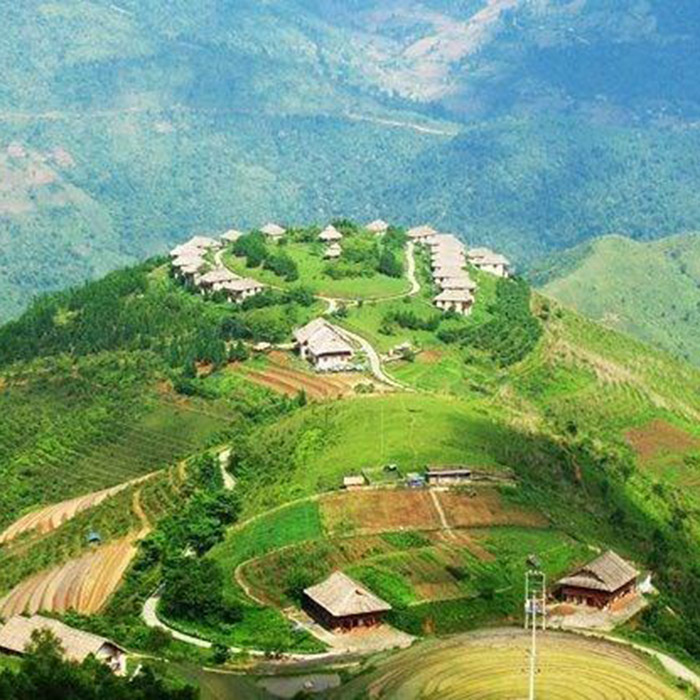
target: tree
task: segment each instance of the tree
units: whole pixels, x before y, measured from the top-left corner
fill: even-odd
[[[381,273],[390,277],[399,278],[403,275],[403,265],[397,256],[392,252],[390,248],[385,247],[380,257],[377,269]]]

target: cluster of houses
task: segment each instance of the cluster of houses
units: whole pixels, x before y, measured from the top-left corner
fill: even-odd
[[[347,340],[342,330],[322,318],[316,318],[304,326],[295,330],[294,335],[296,349],[302,359],[306,360],[318,371],[344,371],[352,369],[352,363],[355,353],[355,349]]]
[[[127,653],[123,648],[103,637],[73,628],[57,620],[39,615],[28,617],[18,615],[10,618],[4,625],[0,626],[0,651],[14,655],[23,655],[32,642],[33,632],[48,630],[60,643],[68,660],[82,663],[90,654],[108,666],[116,675],[123,675],[126,671]]]
[[[222,291],[230,303],[237,303],[264,290],[265,285],[255,279],[238,276],[216,260],[216,254],[222,247],[222,243],[234,242],[240,233],[231,231],[221,236],[221,241],[203,236],[196,236],[170,251],[171,265],[174,275],[184,283],[196,289],[204,295]]]
[[[455,235],[438,233],[432,227],[423,225],[409,229],[406,235],[414,242],[428,247],[431,255],[431,268],[433,280],[440,291],[433,300],[438,309],[452,311],[462,315],[470,315],[474,302],[474,294],[477,286],[470,276],[466,268],[468,263],[480,270],[502,277],[508,277],[510,273],[510,263],[505,257],[485,248],[468,249]]]

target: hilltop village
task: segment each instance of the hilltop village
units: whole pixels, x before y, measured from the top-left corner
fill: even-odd
[[[415,244],[424,246],[430,251],[433,281],[440,292],[434,297],[434,306],[445,311],[452,311],[467,316],[471,311],[477,286],[468,273],[467,265],[500,277],[508,277],[511,273],[511,266],[507,258],[486,248],[468,249],[455,235],[439,233],[430,226],[424,225],[411,228],[406,232],[407,239]],[[223,234],[219,240],[210,237],[196,236],[170,251],[171,264],[176,276],[200,290],[203,294],[222,291],[232,303],[237,303],[265,289],[265,285],[253,279],[239,276],[230,271],[222,262],[217,252],[224,246],[234,243],[245,234],[234,229]],[[326,246],[323,257],[330,261],[341,259],[343,252],[342,243],[344,235],[332,223],[322,230],[317,239]],[[287,230],[277,224],[270,223],[258,229],[270,242],[281,243]],[[366,225],[365,229],[380,238],[389,230],[389,224],[381,220],[376,220]]]
[[[469,273],[469,267],[504,279],[511,275],[511,266],[507,258],[486,248],[469,249],[456,235],[441,233],[426,224],[410,228],[404,234],[411,257],[415,248],[423,249],[429,257],[432,282],[435,288],[433,304],[439,310],[465,316],[471,315],[478,286]],[[226,248],[236,244],[246,234],[237,230],[228,230],[218,239],[198,235],[169,251],[173,275],[183,283],[204,295],[221,294],[230,302],[237,304],[268,289],[269,285],[251,277],[235,273],[223,262],[223,253]],[[294,331],[296,349],[302,358],[308,360],[317,371],[343,371],[351,368],[356,348],[350,333],[320,317]],[[330,267],[343,258],[343,244],[346,236],[334,224],[329,224],[318,233],[316,241],[323,246],[322,257]],[[282,247],[288,230],[277,224],[269,223],[258,229],[267,242]],[[363,228],[378,239],[387,235],[391,227],[384,220],[374,220]]]

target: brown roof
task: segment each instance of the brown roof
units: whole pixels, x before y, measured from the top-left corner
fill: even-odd
[[[460,276],[455,276],[443,277],[439,285],[443,290],[466,290],[473,291],[477,289],[477,284],[467,275],[464,273]]]
[[[463,302],[461,303],[473,302],[473,297],[469,291],[465,289],[446,289],[435,297],[434,301],[439,302]]]
[[[48,629],[57,637],[65,651],[67,658],[81,663],[90,654],[96,654],[103,646],[108,645],[121,650],[119,646],[105,638],[70,627],[56,620],[37,615],[30,618],[19,616],[11,617],[4,626],[0,627],[0,648],[17,653],[23,653],[31,642],[31,635],[35,630]]]
[[[239,279],[239,276],[224,268],[217,268],[206,273],[200,278],[199,283],[202,284],[214,284],[228,282]]]
[[[559,586],[571,586],[613,593],[636,578],[640,574],[633,566],[611,550],[609,550],[577,571],[573,574],[562,579],[558,582]]]
[[[326,610],[335,617],[341,617],[389,611],[391,607],[387,602],[376,596],[370,591],[340,571],[336,571],[323,582],[304,590],[307,597]]]

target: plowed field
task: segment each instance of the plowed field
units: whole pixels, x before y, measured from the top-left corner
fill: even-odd
[[[439,529],[443,525],[428,490],[369,490],[363,491],[335,494],[323,499],[321,503],[322,518],[329,533],[339,534],[347,531],[370,532],[397,530],[404,528],[422,530]],[[456,528],[469,528],[508,525],[539,527],[546,526],[547,522],[540,514],[511,505],[504,501],[497,490],[492,488],[478,488],[472,496],[465,492],[435,492],[445,514],[448,526]]]
[[[528,697],[528,636],[518,630],[477,634],[421,646],[394,656],[368,675],[353,681],[328,696],[334,699],[364,697],[397,700],[416,698],[423,700],[518,700]],[[687,696],[660,676],[643,656],[619,645],[554,633],[547,633],[540,637],[535,691],[538,698],[552,700],[681,700]]]

